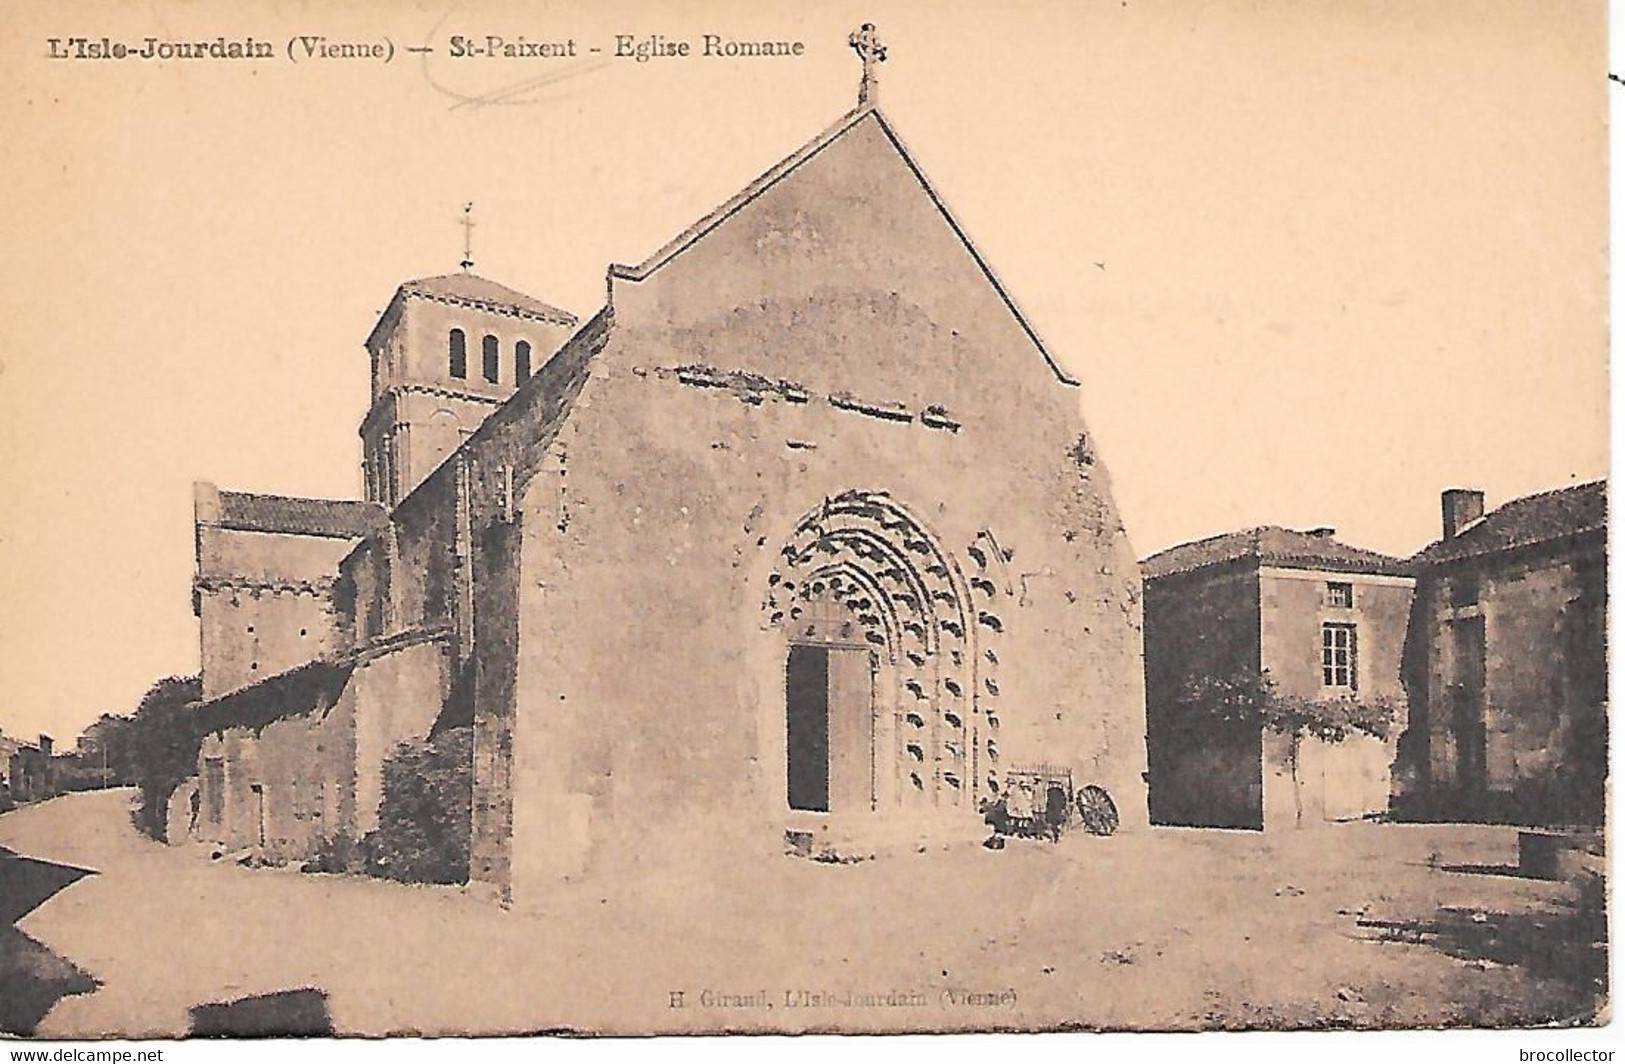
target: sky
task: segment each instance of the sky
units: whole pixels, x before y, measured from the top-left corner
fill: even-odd
[[[882,108],[992,267],[1071,374],[1137,553],[1251,525],[1334,526],[1348,543],[1406,555],[1437,536],[1442,487],[1483,487],[1492,503],[1608,473],[1606,33],[1600,3],[1248,0],[968,3],[499,3],[200,3],[9,5],[0,11],[9,61],[0,69],[4,246],[12,252],[0,288],[0,444],[8,503],[0,516],[0,730],[70,739],[103,711],[129,711],[154,678],[197,670],[197,627],[190,606],[193,480],[249,491],[352,498],[360,493],[358,425],[369,395],[363,340],[400,281],[454,270],[462,254],[461,204],[475,202],[475,272],[586,316],[602,305],[608,263],[637,262],[854,105],[859,69],[846,35],[872,20],[889,49],[880,71]],[[276,44],[275,62],[50,60],[47,38],[102,37],[255,38]],[[802,40],[802,57],[616,59],[615,35],[703,38]],[[491,34],[604,47],[575,61],[452,59],[449,37]],[[389,45],[392,61],[287,60],[291,35]]]

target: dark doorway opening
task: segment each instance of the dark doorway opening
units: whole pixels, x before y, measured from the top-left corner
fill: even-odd
[[[865,648],[834,645],[792,644],[787,661],[787,797],[791,810],[845,813],[875,808],[874,679],[872,654]]]
[[[218,826],[223,822],[225,776],[223,758],[206,758],[201,784],[206,805],[208,824]]]
[[[251,793],[254,795],[257,813],[257,823],[258,845],[262,847],[266,845],[267,838],[266,821],[267,814],[263,784],[251,784]]]
[[[1452,622],[1455,682],[1452,686],[1452,722],[1456,743],[1456,768],[1458,785],[1470,795],[1480,795],[1487,787],[1487,738],[1485,722],[1484,697],[1486,660],[1484,619],[1482,615]]]
[[[790,647],[787,668],[787,773],[788,805],[795,810],[825,812],[829,811],[829,712],[828,651],[824,647],[795,645]]]

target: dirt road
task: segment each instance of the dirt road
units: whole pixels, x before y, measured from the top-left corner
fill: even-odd
[[[1038,1027],[1170,1028],[1337,1024],[1363,1026],[1541,1023],[1579,1019],[1594,1009],[1592,925],[1574,913],[1575,886],[1517,878],[1513,829],[1477,826],[1352,824],[1269,835],[1165,829],[1013,845],[997,853],[971,844],[843,866],[785,857],[765,866],[622,876],[612,887],[564,887],[543,913],[506,912],[457,890],[223,864],[194,849],[166,847],[139,837],[130,826],[128,790],[69,796],[0,816],[0,846],[31,857],[90,870],[18,920],[18,929],[99,982],[96,990],[60,999],[33,1032],[45,1037],[187,1033],[200,1005],[298,990],[321,1006],[336,1033],[592,1030],[1003,1028]]]

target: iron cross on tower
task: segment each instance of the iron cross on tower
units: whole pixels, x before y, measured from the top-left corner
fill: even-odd
[[[460,265],[465,273],[469,271],[473,265],[472,254],[472,233],[475,223],[472,217],[472,201],[464,205],[463,216],[460,223],[465,231],[465,245],[463,258]]]
[[[875,68],[876,64],[885,60],[887,52],[885,45],[880,42],[874,24],[865,22],[858,30],[850,35],[849,44],[862,60],[863,70],[859,93],[859,107],[871,106],[877,103],[878,90]]]

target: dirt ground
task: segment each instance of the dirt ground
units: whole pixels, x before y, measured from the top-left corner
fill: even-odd
[[[235,1015],[253,1031],[349,1034],[571,1031],[815,1030],[1491,1026],[1588,1022],[1601,1008],[1605,967],[1600,889],[1517,877],[1515,829],[1503,827],[1358,823],[1268,834],[1158,829],[1048,843],[1012,841],[1002,852],[965,844],[838,866],[785,856],[761,868],[631,872],[603,885],[564,887],[543,912],[509,912],[455,889],[229,865],[140,838],[130,826],[128,790],[69,796],[0,816],[0,848],[95,875],[61,874],[52,894],[17,919],[14,935],[0,938],[0,977],[15,986],[42,962],[16,956],[34,942],[56,966],[94,979],[94,990],[68,980],[24,1032],[50,1038],[230,1030]],[[22,892],[16,860],[0,869],[0,896]]]

